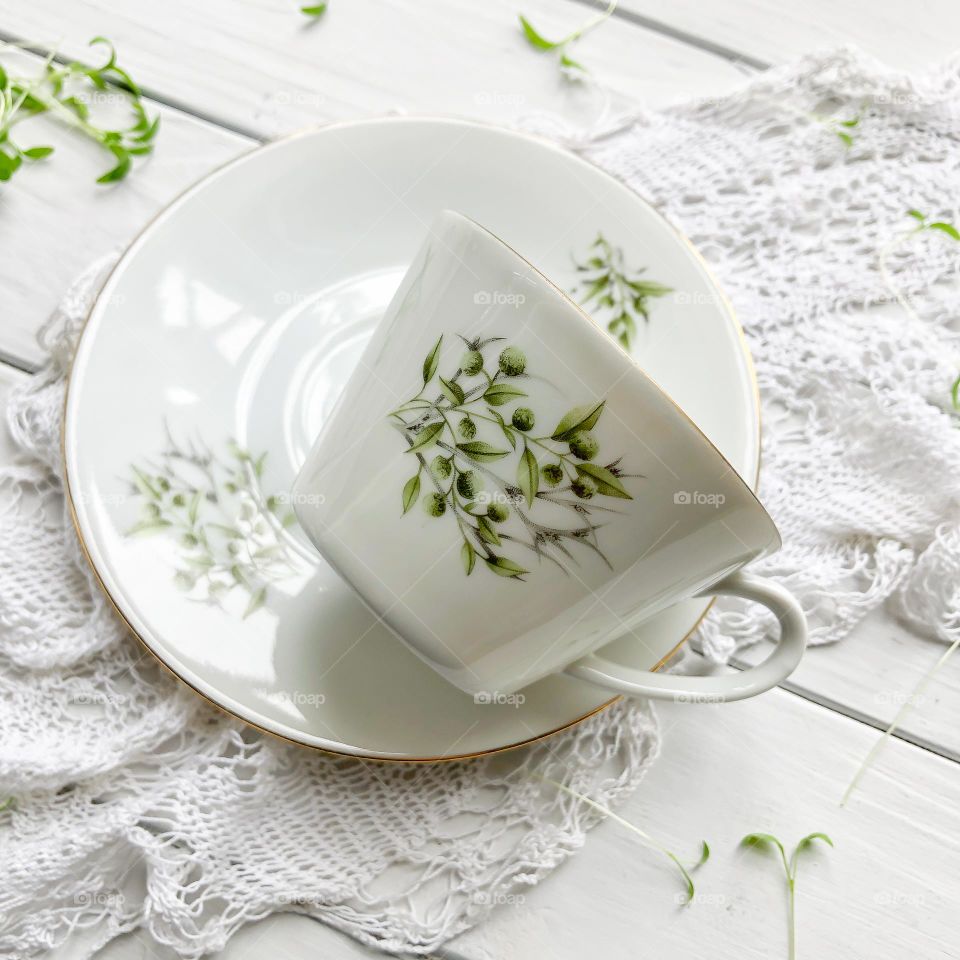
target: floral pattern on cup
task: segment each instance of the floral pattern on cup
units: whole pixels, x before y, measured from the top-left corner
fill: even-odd
[[[588,551],[612,568],[600,544],[598,514],[622,512],[608,505],[612,501],[634,499],[624,482],[641,476],[623,471],[620,457],[604,462],[594,430],[604,411],[604,399],[571,408],[547,434],[524,387],[529,377],[525,352],[513,345],[497,346],[505,337],[469,338],[456,334],[465,346],[457,368],[447,378],[438,374],[442,335],[423,362],[421,390],[387,416],[405,441],[417,469],[403,487],[400,500],[403,516],[419,505],[430,518],[453,520],[462,541],[460,556],[466,576],[472,574],[479,559],[488,571],[502,577],[523,581],[530,571],[517,558],[525,551],[569,573],[569,565],[579,563],[577,552]],[[547,503],[569,512],[573,525],[545,524],[537,515]]]

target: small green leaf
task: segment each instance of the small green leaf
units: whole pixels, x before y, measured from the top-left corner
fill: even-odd
[[[253,464],[254,474],[258,479],[262,477],[267,457],[267,453],[265,451]]]
[[[131,160],[128,151],[122,147],[116,145],[112,145],[108,148],[117,160],[117,164],[111,169],[97,179],[96,183],[110,183],[120,181],[129,173],[131,166]]]
[[[243,614],[243,619],[247,618],[260,608],[264,604],[266,596],[266,586],[262,586],[252,595]]]
[[[524,568],[504,557],[496,556],[492,558],[483,558],[489,570],[502,577],[511,578],[520,578],[529,572]]]
[[[508,455],[509,451],[500,450],[485,442],[481,441],[472,441],[464,443],[457,444],[457,449],[461,451],[467,457],[477,462],[485,462],[494,461]]]
[[[402,515],[404,515],[414,506],[418,499],[421,487],[420,474],[418,470],[418,473],[407,481],[403,489],[402,496]]]
[[[780,841],[772,835],[764,833],[752,833],[745,836],[741,841],[741,846],[756,847],[763,847],[769,845],[775,846],[786,863],[786,853]]]
[[[21,162],[19,155],[12,156],[0,150],[0,181],[8,181],[20,166]]]
[[[494,383],[483,393],[483,398],[489,403],[494,406],[502,406],[516,399],[529,396],[525,392],[513,386],[503,383]]]
[[[857,127],[860,121],[858,117],[845,121],[841,121],[840,124],[841,126],[849,129]]]
[[[538,491],[540,471],[536,457],[526,445],[517,467],[517,482],[526,499],[528,506],[531,508]]]
[[[454,406],[458,406],[464,402],[465,396],[463,389],[455,381],[449,381],[440,376],[441,391]]]
[[[845,144],[846,147],[852,147],[854,141],[852,137],[848,134],[841,131],[837,131],[837,135],[841,141]]]
[[[709,846],[706,841],[701,841],[701,854],[699,860],[689,869],[694,870],[701,866],[709,860],[711,852]]]
[[[431,381],[436,372],[439,360],[439,353],[443,337],[441,335],[425,359],[423,365],[423,381],[425,385]]]
[[[38,160],[46,157],[50,155],[54,152],[54,148],[49,146],[38,146],[22,150],[24,156],[31,160]]]
[[[797,846],[797,849],[802,849],[807,846],[811,845],[814,840],[820,840],[826,843],[831,847],[835,845],[829,836],[822,832],[815,832],[806,836],[800,840]]]
[[[619,478],[606,468],[589,462],[574,464],[579,474],[589,476],[596,484],[598,492],[603,495],[627,499],[633,499],[632,495],[628,492]]]
[[[587,69],[582,64],[575,60],[565,53],[561,54],[560,62],[561,66],[567,70],[578,71],[586,73]]]
[[[476,553],[472,546],[465,540],[461,549],[461,558],[467,577],[471,574],[474,568],[476,560]]]
[[[8,85],[8,76],[1,64],[0,66],[0,90],[4,90]]]
[[[928,229],[934,230],[938,230],[946,234],[955,240],[960,241],[960,232],[951,224],[939,221],[928,224]]]
[[[431,444],[443,430],[444,426],[443,421],[429,424],[425,426],[416,434],[413,442],[406,452],[415,452],[424,448]]]
[[[495,529],[489,520],[484,516],[477,517],[478,529],[480,535],[483,540],[488,543],[497,546],[501,545],[501,540]]]
[[[519,20],[525,37],[530,45],[540,50],[553,50],[560,46],[562,42],[555,42],[547,40],[536,30],[525,16],[519,14]]]
[[[556,440],[567,440],[578,431],[592,429],[598,420],[604,408],[605,400],[596,404],[580,406],[571,409],[561,420],[550,438]]]
[[[305,15],[311,17],[316,18],[324,14],[327,8],[327,3],[321,3],[321,4],[302,6],[300,8],[300,12]]]
[[[960,374],[952,384],[950,393],[953,405],[956,410],[960,411]]]
[[[923,222],[926,218],[924,214],[915,209],[907,210],[908,215],[912,217],[921,222]]]
[[[192,525],[196,523],[198,516],[200,503],[202,496],[201,491],[197,490],[194,494],[189,505],[188,512],[189,521]]]

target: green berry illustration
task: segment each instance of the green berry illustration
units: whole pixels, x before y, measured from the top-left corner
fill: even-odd
[[[452,471],[452,465],[450,459],[441,455],[437,455],[430,463],[430,469],[433,475],[438,479],[445,479],[449,477]]]
[[[533,412],[530,408],[524,407],[518,407],[514,412],[512,416],[512,424],[517,429],[525,432],[531,430],[535,423],[535,417]]]
[[[526,357],[522,350],[516,347],[507,347],[501,353],[499,357],[499,369],[505,376],[514,377],[522,375],[526,366]]]
[[[466,416],[461,419],[458,426],[458,432],[461,438],[465,440],[472,440],[476,434],[476,424],[470,417]]]
[[[479,485],[475,473],[469,470],[463,472],[458,475],[456,484],[458,493],[466,500],[471,500],[476,497],[479,490]]]
[[[434,492],[426,495],[422,500],[422,504],[425,511],[429,516],[436,517],[443,516],[446,510],[446,505],[445,498],[439,493]]]
[[[476,350],[466,350],[460,361],[460,367],[463,372],[470,376],[478,374],[483,369],[483,357],[480,351]]]
[[[569,441],[569,448],[571,453],[580,460],[590,461],[598,454],[599,446],[594,436],[587,431],[579,431],[572,436]]]
[[[547,464],[542,467],[541,472],[544,481],[550,486],[556,486],[564,479],[564,473],[560,464]]]
[[[509,509],[505,504],[494,503],[489,506],[487,512],[487,517],[492,521],[496,523],[502,523],[509,517]]]
[[[576,496],[585,500],[591,499],[597,491],[597,487],[595,483],[591,478],[585,476],[581,476],[572,482],[572,489]]]
[[[176,493],[171,499],[172,504],[175,506],[182,507],[186,505],[187,501],[185,496],[181,493]]]

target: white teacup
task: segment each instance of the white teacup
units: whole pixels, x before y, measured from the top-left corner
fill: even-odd
[[[583,311],[512,249],[477,224],[454,212],[438,216],[295,482],[296,516],[319,550],[399,638],[442,675],[466,692],[508,694],[559,670],[630,695],[675,699],[733,700],[755,695],[783,680],[798,664],[805,644],[806,624],[796,600],[779,585],[742,572],[745,563],[780,548],[779,532],[749,487],[689,418]],[[779,646],[763,664],[735,675],[690,678],[593,663],[588,655],[670,604],[702,592],[735,595],[758,601],[773,611],[782,625]],[[710,492],[693,500],[684,491]]]

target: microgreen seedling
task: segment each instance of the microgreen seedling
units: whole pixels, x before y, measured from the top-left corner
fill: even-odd
[[[47,113],[92,139],[112,155],[114,165],[96,180],[100,183],[111,183],[123,179],[131,170],[133,157],[150,154],[159,124],[159,117],[149,118],[139,88],[128,72],[119,66],[113,44],[104,37],[94,37],[89,45],[106,47],[107,60],[97,67],[74,61],[62,66],[54,63],[55,51],[46,58],[41,73],[35,77],[14,76],[0,66],[0,181],[8,181],[26,160],[34,162],[50,156],[55,151],[52,146],[39,145],[23,148],[13,139],[12,132],[16,124],[29,117]],[[123,99],[132,115],[132,124],[121,128],[98,126],[91,115],[90,101],[109,93]]]
[[[796,920],[795,897],[797,871],[799,854],[818,839],[833,848],[833,841],[825,833],[815,832],[806,836],[799,841],[788,860],[784,847],[776,837],[765,833],[750,833],[741,840],[741,846],[758,849],[766,849],[775,848],[779,853],[787,881],[788,894],[789,960],[796,958]]]
[[[315,19],[320,17],[327,11],[327,3],[319,3],[321,4],[305,5],[300,7],[300,12],[306,16]]]
[[[573,44],[602,23],[611,16],[617,5],[617,0],[611,0],[606,10],[586,21],[568,35],[555,41],[545,38],[524,15],[518,15],[522,32],[528,43],[536,50],[556,55],[558,66],[566,77],[576,79],[587,73],[587,68],[570,56],[569,49]]]
[[[693,901],[695,889],[691,873],[707,862],[710,856],[710,849],[706,841],[701,841],[701,852],[697,862],[686,868],[677,856],[641,829],[590,798],[554,780],[539,774],[532,774],[538,779],[573,797],[591,807],[629,830],[641,839],[645,845],[662,853],[674,863],[684,880],[686,897],[684,903],[688,904]]]

